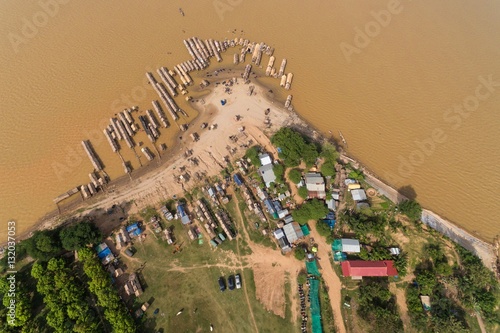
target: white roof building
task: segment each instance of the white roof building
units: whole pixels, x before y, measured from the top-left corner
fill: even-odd
[[[317,173],[307,173],[305,176],[305,181],[308,192],[309,197],[314,198],[324,199],[326,195],[325,188],[325,183],[324,179],[321,174]]]
[[[266,185],[266,187],[269,187],[271,183],[275,182],[276,178],[276,177],[273,170],[273,166],[272,164],[268,164],[263,166],[262,165],[259,169],[259,172],[263,179]]]
[[[260,154],[259,157],[262,167],[263,166],[270,164],[272,164],[272,160],[269,154],[267,153],[263,153],[265,154]]]
[[[355,253],[359,253],[360,251],[361,250],[359,241],[355,239],[341,239],[342,245],[342,252],[348,252]]]
[[[280,239],[284,237],[285,235],[283,231],[283,229],[278,229],[273,232],[274,236],[276,239]]]
[[[363,201],[367,199],[367,197],[365,191],[362,189],[353,189],[355,190],[351,190],[351,194],[354,201]]]

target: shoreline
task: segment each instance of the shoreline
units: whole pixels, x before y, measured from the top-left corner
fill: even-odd
[[[91,209],[96,210],[105,209],[107,203],[115,202],[119,204],[128,203],[132,200],[138,206],[135,200],[144,201],[137,197],[141,189],[134,189],[145,182],[156,182],[170,173],[175,174],[175,164],[182,164],[185,160],[181,153],[185,150],[192,149],[200,144],[189,141],[189,134],[200,130],[198,124],[205,122],[211,122],[228,127],[223,131],[234,130],[230,124],[236,124],[233,120],[222,113],[231,107],[232,103],[228,104],[222,112],[218,112],[216,102],[226,94],[222,91],[222,82],[236,76],[241,81],[239,74],[243,71],[229,69],[220,75],[208,77],[204,75],[199,75],[210,82],[210,87],[200,90],[192,90],[197,96],[190,106],[198,111],[198,115],[191,121],[188,131],[184,132],[177,131],[176,136],[181,135],[182,139],[177,137],[173,146],[164,153],[160,163],[157,158],[150,163],[134,171],[132,180],[125,174],[109,182],[105,192],[88,200],[82,201],[77,199],[65,204],[60,205],[61,214],[56,209],[44,215],[31,227],[21,234],[16,236],[16,240],[28,238],[35,230],[50,229],[70,223],[72,219],[77,218]],[[274,99],[268,93],[273,90],[258,80],[259,75],[253,74],[250,84],[236,83],[245,90],[252,85],[256,88],[255,94],[247,98],[256,98],[260,100],[256,104],[264,110],[264,106],[273,108],[272,114],[276,116],[273,122],[273,126],[278,128],[263,131],[263,111],[261,115],[248,115],[249,107],[246,111],[238,110],[243,116],[242,125],[253,121],[250,133],[269,135],[281,126],[290,126],[308,134],[315,141],[332,141],[312,126],[296,112],[286,110],[281,102]],[[498,256],[495,244],[491,244],[482,240],[460,227],[429,210],[423,209],[422,222],[433,229],[448,237],[480,257],[488,268],[495,271]],[[340,159],[351,163],[365,172],[367,182],[390,200],[397,203],[406,197],[380,179],[366,168],[362,163],[346,155],[334,139],[334,143],[340,150]],[[247,91],[243,91],[233,96],[229,95],[225,97],[232,102],[239,98],[244,99]],[[217,135],[220,130],[212,130],[214,140],[224,140]],[[201,153],[207,152],[210,157],[215,159],[205,146]],[[164,189],[164,194],[175,194],[170,190]],[[182,190],[177,193],[185,192],[184,185],[180,183]],[[203,134],[199,142],[204,143]],[[207,159],[211,162],[209,157],[205,156],[203,160]],[[222,153],[216,151],[222,157]],[[210,102],[201,103],[206,100]],[[253,139],[257,141],[254,134]],[[187,186],[193,187],[191,183]],[[278,123],[277,127],[274,121]]]

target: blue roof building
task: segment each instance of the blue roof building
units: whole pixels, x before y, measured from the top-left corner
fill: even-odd
[[[241,186],[243,183],[241,179],[238,174],[235,174],[233,177],[233,178],[235,182],[238,186]]]
[[[179,216],[181,219],[182,224],[186,225],[187,224],[191,223],[190,219],[185,210],[183,205],[182,204],[178,204],[177,207],[177,212]]]
[[[275,213],[274,205],[272,203],[270,199],[266,199],[265,198],[264,203],[268,212],[271,214]]]

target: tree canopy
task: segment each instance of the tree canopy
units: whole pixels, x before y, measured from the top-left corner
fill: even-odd
[[[59,235],[61,242],[62,246],[67,250],[77,250],[90,244],[95,244],[99,242],[102,238],[101,232],[97,228],[94,224],[88,221],[84,221],[64,228],[60,231]]]
[[[324,203],[324,202],[315,198],[306,202],[299,208],[293,211],[292,215],[295,221],[302,225],[306,224],[310,220],[317,220],[324,217],[328,214],[328,209]]]
[[[294,167],[299,165],[302,159],[309,166],[314,164],[319,155],[317,147],[312,143],[307,143],[303,136],[299,133],[287,127],[282,127],[279,131],[275,133],[271,139],[272,144],[281,149],[280,157],[283,159],[286,167]]]
[[[411,220],[415,222],[420,221],[422,212],[422,209],[420,205],[417,201],[413,200],[405,200],[400,203],[399,203],[398,207],[401,213],[406,215]]]
[[[336,170],[335,172],[335,167],[333,163],[329,161],[325,161],[321,166],[321,173],[326,177],[331,177],[335,176]]]
[[[288,177],[293,183],[297,184],[301,181],[302,175],[302,173],[300,169],[294,168],[295,169],[291,169],[288,175]]]
[[[26,250],[27,254],[36,259],[47,261],[61,252],[62,249],[57,232],[56,230],[44,230],[40,231],[35,231],[33,235],[29,238],[23,241],[23,246]]]

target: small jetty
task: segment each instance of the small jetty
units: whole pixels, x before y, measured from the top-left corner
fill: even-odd
[[[82,145],[88,156],[95,170],[102,170],[103,168],[102,164],[101,163],[91,145],[90,141],[86,140],[84,140],[83,142],[82,140]]]
[[[79,188],[78,187],[74,187],[76,188],[71,189],[68,191],[64,193],[53,199],[54,203],[58,204],[59,202],[64,200],[75,194],[79,192]]]

